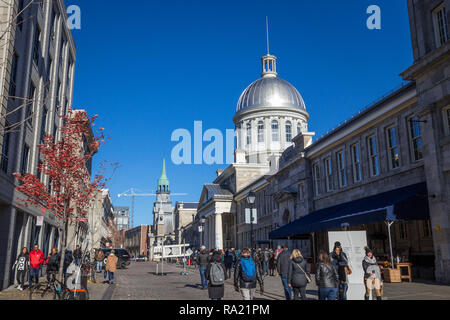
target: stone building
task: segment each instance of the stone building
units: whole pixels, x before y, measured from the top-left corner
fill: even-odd
[[[393,226],[393,254],[413,264],[413,277],[431,279],[446,283],[450,282],[450,243],[449,239],[450,191],[450,114],[449,81],[450,65],[448,25],[448,11],[449,1],[418,1],[408,0],[414,56],[414,64],[401,74],[403,78],[411,82],[396,90],[342,125],[313,143],[309,134],[302,134],[294,139],[295,145],[287,149],[280,160],[279,172],[269,178],[278,208],[273,223],[282,226],[269,235],[277,243],[287,243],[292,247],[299,247],[298,240],[309,241],[307,255],[316,256],[319,249],[328,249],[327,230],[367,230],[368,242],[380,259],[389,260],[389,244],[385,220],[396,221]]]
[[[176,202],[174,210],[175,230],[175,240],[177,244],[181,244],[184,242],[190,244],[193,239],[191,237],[187,237],[188,231],[191,227],[197,213],[198,203],[196,202]]]
[[[254,82],[244,90],[239,100],[234,118],[237,136],[237,148],[235,152],[235,162],[225,169],[217,171],[217,177],[212,184],[204,185],[198,210],[198,221],[204,220],[204,244],[210,248],[240,247],[243,243],[248,244],[249,226],[244,224],[239,213],[244,212],[246,193],[248,185],[265,176],[276,172],[278,165],[278,160],[283,151],[292,145],[292,138],[299,133],[307,131],[309,115],[302,97],[295,87],[286,81],[278,77],[276,57],[269,53],[261,59],[262,69],[261,78]],[[268,232],[269,216],[272,212],[266,209],[264,219],[265,227],[259,232]],[[267,208],[263,206],[259,209],[263,211]]]
[[[58,114],[64,113],[72,103],[76,50],[71,31],[66,27],[67,16],[64,0],[40,1],[28,6],[30,1],[5,0],[0,7],[1,28],[2,37],[0,41],[0,148],[1,152],[0,167],[0,289],[6,288],[15,281],[11,268],[13,260],[22,246],[30,247],[36,241],[47,255],[50,248],[59,242],[59,225],[52,216],[44,213],[44,225],[37,226],[37,217],[42,215],[39,209],[19,207],[16,199],[21,196],[15,192],[15,183],[12,173],[17,172],[38,174],[37,167],[41,160],[37,147],[46,134],[52,134],[58,138],[61,120]]]
[[[136,257],[139,255],[143,255],[147,257],[149,256],[149,251],[150,247],[149,236],[150,226],[139,226],[125,231],[124,247],[128,250],[130,254]]]
[[[153,211],[154,221],[153,221],[151,242],[156,245],[157,243],[171,244],[175,242],[175,233],[174,208],[170,199],[170,183],[167,177],[166,172],[165,160],[164,159],[163,164],[162,174],[157,183],[156,201],[154,204]]]

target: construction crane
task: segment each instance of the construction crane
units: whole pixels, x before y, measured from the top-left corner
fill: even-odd
[[[134,224],[135,206],[135,197],[150,197],[157,196],[157,194],[149,193],[136,193],[136,191],[141,191],[136,189],[132,188],[120,194],[118,194],[118,198],[123,197],[131,197],[132,199],[131,215],[130,220],[130,229],[134,228]],[[169,194],[172,196],[186,196],[189,194],[183,193],[177,193],[173,194]]]

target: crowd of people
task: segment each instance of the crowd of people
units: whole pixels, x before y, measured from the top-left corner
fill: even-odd
[[[56,277],[60,270],[61,254],[55,246],[45,258],[43,251],[39,249],[39,245],[36,243],[30,251],[25,246],[21,251],[12,267],[16,272],[16,276],[17,284],[16,289],[23,291],[26,287],[26,279],[28,274],[28,288],[32,288],[33,284],[38,284],[40,276],[45,273],[48,282],[55,281]],[[106,258],[105,253],[100,249],[96,249],[93,256],[93,261],[91,261],[89,250],[85,252],[78,244],[74,250],[66,249],[64,259],[62,270],[65,283],[76,272],[81,269],[78,273],[87,277],[91,274],[91,280],[95,281],[95,272],[100,273],[103,271],[105,283],[114,283],[114,274],[116,271],[118,258],[112,249]],[[81,279],[81,276],[76,277]]]
[[[208,250],[203,245],[199,250],[195,250],[189,258],[188,263],[199,270],[202,290],[208,290],[209,298],[213,300],[222,300],[225,294],[225,283],[226,279],[232,279],[235,290],[241,294],[244,300],[253,300],[258,284],[262,295],[264,293],[264,276],[274,277],[276,273],[280,278],[286,300],[307,300],[307,286],[312,282],[311,265],[297,248],[291,252],[287,246],[279,246],[275,251],[269,248],[247,249]],[[336,242],[331,253],[320,251],[315,270],[315,280],[319,300],[347,300],[348,280],[349,275],[353,272],[347,255],[342,249],[341,243]],[[374,288],[378,300],[382,300],[382,283],[381,268],[371,250],[366,246],[366,254],[362,263],[364,274],[364,282],[366,289],[364,299],[369,301],[371,292]]]

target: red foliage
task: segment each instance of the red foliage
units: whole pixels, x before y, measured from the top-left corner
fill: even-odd
[[[39,149],[44,161],[38,168],[42,176],[48,176],[50,182],[51,190],[42,183],[37,176],[30,174],[22,175],[18,173],[13,174],[21,184],[16,188],[27,197],[20,203],[25,206],[34,206],[40,208],[41,212],[50,212],[58,219],[69,222],[84,221],[95,192],[105,187],[106,180],[104,176],[99,174],[92,179],[86,165],[104,142],[103,128],[95,133],[91,130],[98,116],[89,117],[85,111],[75,111],[69,109],[68,114],[63,116],[64,124],[61,130],[62,138],[56,144],[52,135],[46,136],[43,144],[39,145]],[[89,143],[88,149],[85,143]]]

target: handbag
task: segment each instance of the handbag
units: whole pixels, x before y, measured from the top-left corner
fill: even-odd
[[[312,279],[311,281],[311,278],[303,269],[297,262],[296,264],[304,274],[307,281],[307,283],[311,283]]]
[[[345,265],[345,270],[347,275],[351,275],[352,273],[352,272],[351,268],[347,265],[346,267]]]

